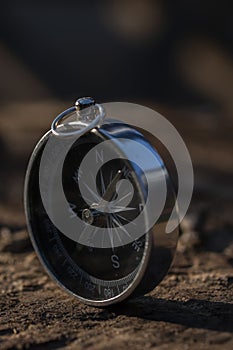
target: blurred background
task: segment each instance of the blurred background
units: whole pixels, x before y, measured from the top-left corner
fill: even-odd
[[[50,126],[52,120],[59,112],[71,106],[79,96],[92,96],[99,102],[124,101],[140,103],[156,109],[170,120],[178,129],[185,141],[193,159],[195,174],[195,188],[192,208],[211,208],[228,217],[227,222],[231,222],[231,203],[233,195],[232,176],[233,172],[232,149],[233,103],[233,34],[231,1],[202,0],[147,0],[77,1],[9,0],[1,4],[0,21],[0,134],[1,163],[0,176],[0,222],[5,223],[10,208],[23,217],[22,193],[24,176],[27,162],[36,142]]]

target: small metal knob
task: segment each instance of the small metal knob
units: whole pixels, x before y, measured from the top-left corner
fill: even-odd
[[[91,97],[83,97],[76,100],[75,105],[77,109],[77,110],[81,110],[92,106],[95,105],[95,100]]]

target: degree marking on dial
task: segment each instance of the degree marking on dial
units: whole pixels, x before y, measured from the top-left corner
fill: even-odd
[[[99,163],[99,160],[102,164],[104,161],[104,155],[103,150],[100,150],[100,153],[97,149],[96,152],[96,163]]]
[[[74,204],[69,202],[69,206],[68,210],[70,214],[70,216],[69,216],[71,219],[77,216],[75,212],[73,211],[78,207]]]
[[[125,232],[127,236],[131,238],[131,236],[121,223],[118,221],[118,218],[113,216],[112,219],[115,224],[123,231]]]
[[[73,179],[74,180],[76,184],[78,184],[80,179],[83,174],[83,173],[82,169],[77,168],[74,174]]]
[[[132,244],[132,246],[136,252],[140,252],[140,250],[142,246],[142,242],[139,240],[135,240]]]
[[[101,194],[103,197],[104,192],[105,194],[106,189],[104,180],[103,176],[102,169],[100,169],[100,173],[101,185]]]
[[[122,169],[122,173],[124,174],[125,178],[127,178],[131,176],[131,172],[127,167],[125,164]]]
[[[107,227],[110,240],[113,253],[114,251],[114,247],[113,234],[111,225],[110,220],[110,219],[111,218],[107,217]]]

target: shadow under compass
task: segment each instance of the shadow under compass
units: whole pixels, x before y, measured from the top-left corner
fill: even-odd
[[[157,299],[150,296],[144,296],[117,306],[111,307],[111,311],[119,315],[126,315],[130,317],[136,317],[152,321],[160,321],[177,324],[192,328],[199,328],[225,332],[233,332],[233,304],[218,302],[212,302],[205,300],[192,299],[186,302],[162,299]]]

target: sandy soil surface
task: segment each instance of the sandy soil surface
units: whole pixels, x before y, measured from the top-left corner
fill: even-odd
[[[172,268],[162,283],[149,295],[106,309],[100,309],[84,305],[60,289],[45,273],[34,252],[30,242],[25,224],[22,201],[23,178],[28,157],[36,141],[48,127],[53,116],[63,107],[54,101],[33,105],[2,106],[0,114],[1,163],[5,165],[0,170],[0,291],[0,350],[19,349],[134,349],[214,349],[229,350],[233,348],[233,251],[232,154],[232,125],[215,115],[205,116],[198,112],[188,114],[184,111],[167,111],[170,120],[175,123],[188,145],[194,162],[196,178],[196,185],[192,204],[183,225],[183,231]]]

